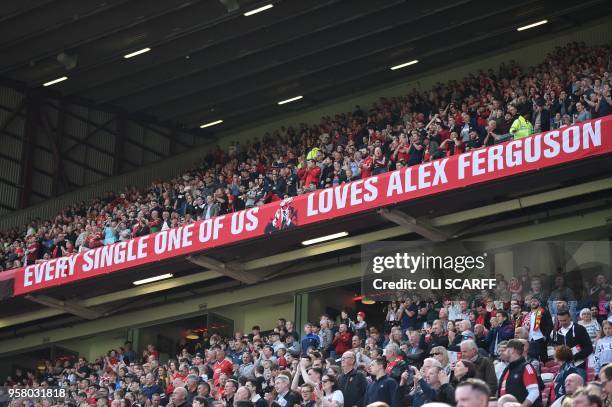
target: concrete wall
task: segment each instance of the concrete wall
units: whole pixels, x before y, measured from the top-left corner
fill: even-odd
[[[263,331],[274,328],[278,318],[284,318],[292,321],[294,314],[294,304],[292,298],[288,296],[280,296],[282,297],[258,300],[244,304],[215,309],[214,312],[227,318],[234,320],[235,331],[250,332],[252,326],[259,325]]]
[[[58,343],[59,346],[78,352],[79,356],[83,356],[88,360],[94,360],[99,357],[107,354],[108,351],[112,349],[116,349],[123,346],[127,338],[127,329],[122,329],[87,337]]]

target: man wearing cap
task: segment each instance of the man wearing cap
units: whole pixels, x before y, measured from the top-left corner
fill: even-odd
[[[523,318],[523,327],[528,331],[529,349],[529,355],[535,358],[545,361],[547,360],[547,346],[553,326],[551,315],[545,307],[542,307],[540,297],[534,296],[530,302],[531,311]]]

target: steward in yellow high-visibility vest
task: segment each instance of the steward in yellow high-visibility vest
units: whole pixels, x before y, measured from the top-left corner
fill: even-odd
[[[533,126],[529,120],[529,112],[524,112],[515,119],[510,128],[509,131],[514,137],[515,140],[523,138],[533,134],[534,130]]]
[[[319,147],[315,147],[309,151],[306,158],[308,160],[315,160],[320,149]]]

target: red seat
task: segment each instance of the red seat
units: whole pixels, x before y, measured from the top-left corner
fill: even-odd
[[[545,362],[545,366],[548,367],[556,366],[560,365],[557,361],[553,360],[552,360]]]
[[[556,365],[558,366],[554,366],[550,367],[550,373],[557,374],[560,370],[560,366]]]
[[[547,366],[542,366],[541,369],[541,373],[550,373],[550,368],[546,367]]]

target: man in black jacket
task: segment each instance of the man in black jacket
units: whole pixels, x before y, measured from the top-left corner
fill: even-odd
[[[593,353],[593,346],[590,338],[585,328],[581,325],[573,323],[568,310],[560,310],[557,315],[557,320],[559,324],[559,329],[553,333],[553,343],[556,345],[564,345],[571,348],[574,359],[574,363],[580,375],[586,380],[586,363],[588,356]]]
[[[448,336],[444,332],[444,328],[441,320],[435,320],[432,324],[430,331],[427,331],[425,335],[421,335],[419,347],[424,351],[425,355],[429,355],[431,353],[431,349],[438,346],[441,346],[448,349],[449,343]]]
[[[535,104],[531,122],[533,123],[535,133],[545,132],[550,130],[550,123],[551,119],[550,110],[544,106],[544,99],[538,99]]]
[[[476,378],[480,379],[486,382],[493,394],[497,389],[497,378],[493,364],[490,359],[479,354],[477,345],[474,340],[466,340],[460,343],[461,359],[470,361],[475,365],[476,371]]]
[[[528,406],[539,407],[542,405],[541,392],[539,385],[537,373],[531,364],[525,361],[523,355],[524,347],[520,340],[513,339],[508,342],[505,352],[509,364],[502,373],[499,383],[498,390],[498,398],[504,395],[509,394],[514,395],[523,406]]]
[[[386,375],[385,369],[387,364],[386,359],[382,357],[372,361],[369,370],[374,377],[374,381],[368,385],[364,402],[364,406],[378,401],[383,402],[392,407],[398,407],[398,383],[393,379]]]
[[[343,373],[339,376],[338,383],[339,389],[343,392],[344,398],[344,406],[349,407],[362,407],[368,384],[364,375],[355,369],[356,357],[352,351],[345,351],[341,358],[341,367]]]

